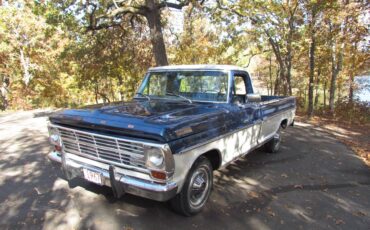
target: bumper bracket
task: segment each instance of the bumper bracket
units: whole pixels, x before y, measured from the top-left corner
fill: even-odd
[[[109,168],[109,177],[111,186],[114,196],[114,197],[119,198],[123,195],[125,194],[124,188],[120,182],[115,179],[115,175],[116,175],[114,166],[112,165],[110,165]]]

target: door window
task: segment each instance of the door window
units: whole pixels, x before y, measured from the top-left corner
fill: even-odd
[[[244,95],[248,94],[246,92],[246,85],[243,77],[241,76],[235,76],[234,81],[235,95]]]
[[[234,83],[233,98],[233,102],[239,104],[244,104],[246,101],[246,94],[247,94],[245,81],[244,77],[239,75],[235,75],[234,78]]]

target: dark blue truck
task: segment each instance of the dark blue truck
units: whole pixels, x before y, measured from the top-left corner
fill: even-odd
[[[49,117],[49,126],[50,140],[54,150],[48,155],[51,160],[59,163],[67,179],[80,177],[97,184],[111,187],[115,196],[120,197],[124,192],[159,201],[170,201],[175,210],[187,216],[198,213],[204,206],[208,199],[213,185],[213,171],[225,166],[234,160],[247,154],[262,145],[269,152],[278,152],[281,140],[281,130],[293,124],[296,106],[295,97],[261,96],[255,93],[248,72],[236,66],[218,65],[186,65],[158,67],[149,69],[136,95],[131,102],[121,102],[89,106],[79,109],[70,109],[56,113]]]

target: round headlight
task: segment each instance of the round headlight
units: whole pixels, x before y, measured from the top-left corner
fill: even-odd
[[[52,134],[50,137],[50,142],[56,144],[60,142],[60,136],[56,134]]]
[[[59,148],[62,144],[61,138],[58,129],[51,127],[49,127],[49,136],[50,134],[49,139],[50,143],[55,146],[59,146]]]
[[[147,165],[152,168],[153,167],[159,169],[161,169],[163,166],[164,162],[164,158],[163,154],[161,150],[157,148],[150,148],[146,150],[147,158]]]
[[[149,160],[154,166],[159,167],[162,165],[164,160],[162,155],[153,155],[149,157]]]

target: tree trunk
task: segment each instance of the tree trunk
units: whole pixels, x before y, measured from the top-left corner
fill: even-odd
[[[146,5],[149,9],[145,15],[146,19],[147,19],[150,30],[150,34],[151,40],[154,56],[156,63],[157,66],[161,66],[168,65],[168,63],[165,45],[163,35],[161,22],[160,11],[157,5],[154,0],[146,0]]]
[[[97,105],[98,103],[98,93],[99,95],[98,90],[98,86],[96,82],[95,85],[94,89],[95,97],[95,101]]]
[[[309,77],[309,81],[308,102],[308,116],[312,118],[314,111],[314,100],[313,96],[314,90],[314,82],[315,62],[315,50],[316,46],[315,33],[316,10],[316,6],[314,5],[313,4],[312,11],[311,20],[309,24],[310,37],[311,41],[310,40],[309,55],[309,64],[310,68]]]
[[[22,47],[20,50],[20,62],[23,68],[23,81],[27,87],[32,77],[29,70],[30,64],[30,62],[29,57],[25,56]]]
[[[349,91],[349,102],[352,103],[353,103],[354,86],[354,77],[353,70],[350,70],[350,76]]]
[[[104,93],[100,93],[98,94],[102,97],[104,105],[105,104],[109,104],[111,102],[108,96]]]
[[[332,58],[332,74],[330,83],[329,96],[329,103],[330,113],[333,114],[334,114],[334,103],[335,97],[336,85],[336,81],[338,73],[337,73],[335,65],[335,58]],[[334,53],[333,55],[335,55]]]
[[[325,80],[323,87],[323,95],[324,109],[325,111],[327,104],[326,105],[327,98],[326,94],[327,90],[327,81]]]
[[[357,43],[355,43],[353,47],[353,49],[351,59],[351,66],[349,74],[350,75],[349,90],[349,102],[352,103],[353,103],[354,86],[354,80],[355,64],[355,57],[354,52],[357,48]]]
[[[336,39],[332,37],[331,40],[331,75],[329,93],[329,106],[330,112],[333,116],[334,112],[334,107],[336,86],[336,82],[338,73],[338,66],[337,66],[339,61],[337,61],[337,51],[336,47],[337,45],[335,40]],[[330,30],[332,30],[332,29],[330,25]]]
[[[271,36],[267,30],[265,32],[268,37],[268,40],[271,46],[275,56],[278,63],[279,69],[275,83],[275,95],[281,94],[280,93],[280,84],[283,83],[284,95],[286,95],[288,90],[285,72],[286,68],[285,63],[283,59],[281,54],[279,45]]]
[[[342,48],[339,50],[338,54],[338,58],[336,57],[337,53],[336,55],[335,45],[333,46],[332,55],[332,73],[330,85],[330,92],[329,105],[331,114],[333,115],[334,113],[335,104],[334,103],[335,101],[336,83],[338,75],[342,68],[343,56],[344,44],[342,44]]]
[[[316,85],[315,88],[315,95],[314,99],[315,97],[314,102],[314,110],[317,110],[318,106],[318,102],[319,96],[320,95],[318,91],[318,85]]]
[[[314,108],[316,108],[317,110],[319,95],[319,91],[318,93],[319,89],[320,79],[321,71],[321,67],[319,67],[317,73],[316,83],[315,88],[315,95]]]
[[[332,58],[332,75],[330,87],[330,95],[329,102],[330,112],[333,116],[334,113],[335,105],[334,106],[335,98],[336,84],[338,73],[342,70],[343,58],[343,53],[345,49],[345,41],[342,41],[342,43],[337,53],[337,42],[331,38]],[[344,21],[340,26],[341,34],[344,39],[346,36],[346,34],[348,17],[347,15]],[[347,5],[349,4],[349,0],[346,0],[344,4]],[[332,29],[330,24],[330,26],[329,25],[331,31]]]
[[[304,95],[303,108],[305,108],[307,100],[307,89],[308,91],[307,85],[304,90]]]
[[[272,73],[272,61],[271,56],[270,54],[269,61],[269,78],[268,91],[268,95],[273,95],[273,88]]]
[[[287,51],[286,72],[286,83],[287,85],[285,90],[289,92],[287,92],[291,97],[292,93],[291,80],[291,75],[292,57],[292,40],[294,29],[293,22],[292,20],[294,19],[291,19],[289,23],[289,31],[287,43]]]
[[[308,101],[308,116],[311,117],[313,116],[314,109],[313,104],[313,98],[314,84],[314,80],[315,62],[315,38],[314,31],[312,31],[311,34],[311,41],[309,51],[309,64],[310,68],[309,79]]]
[[[291,77],[292,59],[292,47],[293,37],[295,30],[294,24],[295,22],[295,14],[298,6],[298,2],[294,2],[296,3],[293,3],[293,8],[289,8],[289,12],[290,16],[288,21],[289,29],[287,41],[287,45],[286,64],[286,70],[285,75],[286,85],[285,92],[286,90],[285,95],[290,94],[288,95],[292,95]],[[289,1],[288,0],[288,5],[290,5]]]
[[[338,91],[337,96],[337,101],[339,101],[339,103],[342,99],[342,85],[341,81],[338,81],[337,86],[338,84],[337,89],[337,93]]]
[[[287,67],[287,73],[286,77],[287,85],[287,92],[288,90],[287,95],[288,93],[290,97],[292,94],[291,78],[291,60],[288,62],[290,62]]]
[[[124,101],[124,93],[121,86],[123,85],[123,79],[121,74],[120,73],[117,77],[118,81],[120,87],[119,88],[120,100],[123,101]]]
[[[279,78],[278,83],[275,87],[277,87],[278,93],[283,95],[286,96],[288,95],[288,85],[286,75],[286,70],[284,64],[279,68],[279,75],[276,77]]]
[[[283,95],[286,96],[288,95],[289,88],[288,85],[287,75],[285,71],[285,69],[284,67],[280,73],[280,78],[282,82],[283,80]]]
[[[279,68],[276,73],[276,76],[274,88],[274,95],[279,95],[280,93],[279,87],[280,83],[280,73],[281,69]]]

